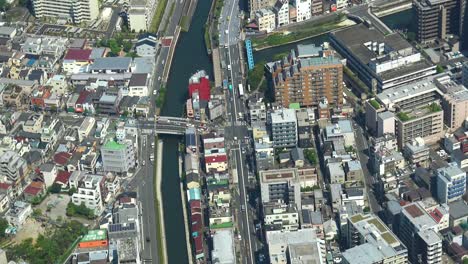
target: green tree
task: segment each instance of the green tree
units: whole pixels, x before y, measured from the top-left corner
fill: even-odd
[[[52,193],[60,193],[61,189],[61,185],[57,183],[53,183],[49,188],[49,192]]]
[[[437,73],[443,73],[444,72],[444,68],[440,65],[437,65],[436,68]]]
[[[0,238],[5,238],[6,236],[5,231],[8,227],[9,225],[7,220],[3,218],[0,218]]]
[[[304,149],[304,157],[308,160],[311,165],[316,165],[317,163],[317,155],[314,149]]]
[[[69,189],[68,193],[70,196],[77,192],[76,188],[74,187],[73,187]]]
[[[130,41],[125,41],[123,44],[123,50],[126,52],[130,52],[133,46],[132,42]]]
[[[116,55],[114,56],[116,56],[120,53],[121,49],[120,45],[118,43],[115,39],[111,39],[110,41],[109,39],[109,48],[111,49],[111,53]]]

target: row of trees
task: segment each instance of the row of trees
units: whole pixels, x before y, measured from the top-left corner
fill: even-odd
[[[82,203],[78,206],[70,202],[67,207],[66,211],[66,215],[69,216],[78,216],[85,217],[89,219],[94,219],[95,217],[94,210],[90,209],[87,207],[86,207],[84,203]]]
[[[130,52],[133,46],[132,42],[129,40],[124,40],[122,37],[118,36],[116,38],[106,39],[102,39],[96,44],[99,45],[97,46],[110,48],[111,52],[110,50],[109,56],[114,57],[119,56],[119,54],[122,50],[127,53]]]

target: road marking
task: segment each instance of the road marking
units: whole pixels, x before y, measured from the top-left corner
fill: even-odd
[[[249,216],[247,204],[246,189],[245,182],[244,171],[245,170],[241,169],[242,179],[244,191],[243,193],[244,195],[244,204],[246,212],[244,212],[246,216],[247,228],[247,230],[248,234],[247,234],[249,242],[249,247],[251,263],[253,264],[254,263],[251,248],[251,246],[252,248],[250,231]],[[241,165],[241,168],[244,168],[242,161],[242,157],[241,152],[239,152],[239,156]],[[241,143],[239,143],[239,150],[241,147]]]

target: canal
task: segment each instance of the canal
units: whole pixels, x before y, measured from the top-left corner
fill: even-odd
[[[162,110],[161,115],[179,117],[183,115],[184,105],[188,95],[188,83],[190,76],[198,70],[204,69],[212,77],[212,63],[207,55],[204,43],[204,27],[209,11],[212,2],[208,0],[198,0],[198,4],[189,31],[180,35],[173,60],[169,77],[166,85],[167,89],[166,100]],[[187,263],[188,255],[192,252],[187,252],[185,231],[181,199],[178,157],[178,143],[183,138],[174,136],[163,136],[160,138],[164,141],[163,154],[162,181],[162,190],[166,238],[168,263]]]
[[[255,63],[260,62],[266,62],[274,60],[275,55],[282,54],[288,52],[293,49],[299,44],[311,44],[320,45],[324,42],[329,41],[328,34],[324,34],[309,39],[303,40],[298,42],[285,45],[262,50],[254,52],[254,57]],[[386,16],[380,19],[392,29],[404,31],[407,30],[410,32],[415,32],[416,28],[414,18],[412,14],[412,10],[410,9],[404,11]]]

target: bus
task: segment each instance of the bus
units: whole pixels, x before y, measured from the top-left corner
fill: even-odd
[[[240,83],[238,87],[239,91],[239,96],[243,96],[244,95],[244,91],[242,83],[241,85]]]

